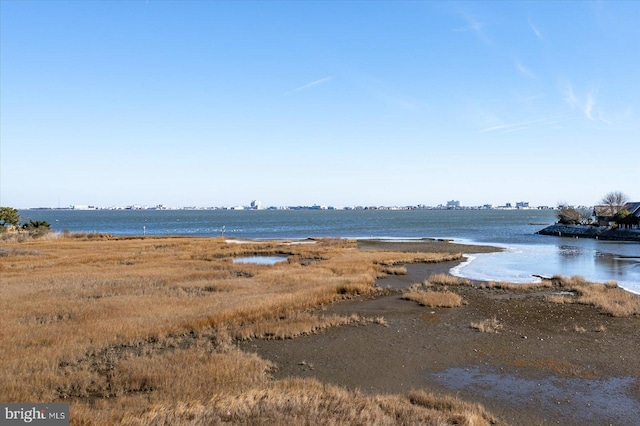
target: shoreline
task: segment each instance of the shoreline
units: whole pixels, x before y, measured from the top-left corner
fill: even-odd
[[[545,298],[558,290],[539,288],[515,290],[460,286],[448,289],[461,295],[465,302],[459,308],[428,308],[400,298],[402,290],[435,274],[447,273],[461,261],[451,261],[438,264],[407,264],[407,275],[392,275],[377,280],[377,285],[393,293],[378,297],[359,297],[329,305],[321,311],[322,315],[354,315],[384,317],[385,325],[349,326],[336,327],[317,334],[284,340],[256,340],[240,343],[243,349],[275,363],[274,378],[307,377],[372,394],[404,393],[413,389],[441,392],[481,404],[500,418],[500,424],[527,425],[555,423],[564,424],[632,424],[640,407],[640,360],[636,355],[640,349],[640,317],[616,318],[604,315],[592,306],[548,303]],[[504,327],[497,333],[484,333],[473,329],[469,324],[495,317]]]
[[[480,253],[496,253],[505,251],[504,248],[493,245],[485,245],[470,243],[459,243],[445,239],[422,239],[414,241],[402,240],[391,240],[376,238],[374,239],[356,239],[359,249],[366,251],[384,251],[407,252],[418,252],[441,253],[446,252],[475,254]]]
[[[601,226],[579,225],[570,225],[554,224],[536,232],[537,234],[551,236],[577,238],[588,238],[607,241],[619,241],[640,242],[640,230],[618,229],[612,229],[609,227]]]
[[[125,415],[142,421],[156,415],[171,416],[182,413],[174,401],[193,401],[212,416],[220,415],[248,422],[266,413],[274,420],[293,416],[278,401],[300,400],[299,413],[313,418],[316,408],[331,419],[335,410],[325,408],[336,392],[350,391],[342,406],[347,414],[365,398],[374,406],[402,398],[412,411],[420,408],[407,399],[413,391],[441,396],[444,400],[477,402],[499,418],[497,424],[595,423],[631,423],[628,414],[640,411],[640,299],[630,299],[612,286],[593,285],[590,289],[607,291],[605,299],[612,302],[602,308],[580,305],[582,287],[570,282],[554,283],[554,287],[513,286],[449,279],[449,270],[462,262],[460,252],[501,251],[496,247],[455,245],[447,241],[420,241],[407,244],[318,238],[308,246],[281,241],[237,245],[223,239],[175,238],[94,239],[88,237],[4,243],[0,266],[5,271],[7,340],[1,345],[10,362],[0,382],[17,387],[2,386],[5,400],[70,401],[76,421],[114,424]],[[455,294],[460,302],[455,308],[427,308],[402,297],[403,290],[437,273],[425,290]],[[244,406],[229,407],[229,402],[266,392],[274,396],[274,404],[247,413]],[[290,255],[289,261],[271,265],[233,263],[235,256]],[[501,325],[497,333],[482,331],[472,325],[494,320]],[[602,311],[621,301],[626,318],[612,317],[621,311]],[[202,400],[203,389],[224,399]],[[47,366],[47,383],[40,379],[41,364]],[[302,381],[307,385],[286,388]],[[585,401],[594,408],[583,410]],[[64,340],[64,346],[50,344]],[[358,412],[348,418],[360,419]],[[394,247],[406,252],[388,251]]]

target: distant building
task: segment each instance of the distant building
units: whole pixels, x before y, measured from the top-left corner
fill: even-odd
[[[453,209],[460,208],[460,201],[456,200],[450,200],[452,201],[447,201],[446,207],[448,208],[446,209]]]
[[[519,209],[528,209],[529,207],[529,202],[525,202],[521,201],[516,203],[516,208]]]
[[[263,207],[261,201],[256,200],[252,200],[250,204],[250,208],[255,210],[259,210],[263,209]]]

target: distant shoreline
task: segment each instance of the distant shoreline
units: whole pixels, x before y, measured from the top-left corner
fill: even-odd
[[[588,238],[611,241],[627,241],[640,242],[640,231],[636,230],[620,229],[612,229],[603,226],[575,225],[570,225],[554,224],[536,232],[537,234],[553,236],[577,238]]]

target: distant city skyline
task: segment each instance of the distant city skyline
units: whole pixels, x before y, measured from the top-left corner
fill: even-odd
[[[274,205],[264,204],[258,200],[253,200],[249,203],[234,205],[200,205],[180,206],[163,204],[151,205],[140,204],[122,205],[98,205],[74,204],[66,206],[57,206],[23,207],[24,210],[137,210],[207,210],[211,209],[234,210],[263,210],[282,209],[286,210],[295,209],[329,210],[370,209],[387,209],[391,210],[398,209],[553,209],[560,206],[554,205],[533,205],[527,201],[509,202],[497,205],[489,203],[474,205],[464,204],[457,200],[452,200],[435,205],[431,205],[419,203],[399,205],[341,205],[323,204],[303,205],[299,204],[281,205]],[[570,207],[590,208],[594,205],[571,205]]]
[[[455,199],[468,206],[525,201],[537,205],[593,205],[609,191],[622,191],[634,200],[640,199],[640,2],[492,2],[398,1],[327,2],[105,1],[0,1],[0,205],[22,208],[97,205],[242,206],[257,198],[266,206],[314,205],[373,206],[439,205]]]

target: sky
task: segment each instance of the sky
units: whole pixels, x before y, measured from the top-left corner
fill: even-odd
[[[438,205],[454,199],[467,206],[527,201],[534,205],[593,205],[609,191],[619,191],[640,202],[640,1],[505,2],[465,1],[282,1],[28,1],[0,0],[0,206],[35,207],[158,205],[179,206],[237,206],[260,200],[264,206],[307,205]]]

